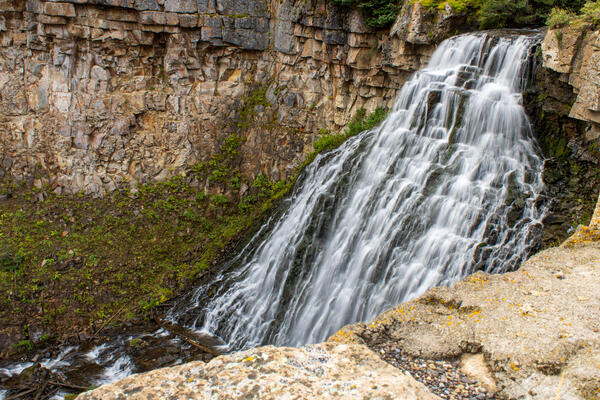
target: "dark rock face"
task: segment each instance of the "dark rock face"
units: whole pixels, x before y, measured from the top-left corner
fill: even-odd
[[[596,43],[598,39],[595,32],[583,38],[583,29],[566,29],[562,34],[562,41],[557,41],[557,32],[549,31],[544,39],[533,81],[533,86],[526,96],[528,112],[535,127],[535,133],[544,155],[547,159],[545,166],[544,180],[547,185],[547,200],[550,210],[544,222],[544,243],[546,247],[557,244],[565,240],[578,224],[587,224],[594,210],[595,200],[600,190],[600,145],[599,126],[594,117],[594,109],[596,105],[593,100],[597,94],[597,84],[600,80],[591,61],[598,55]]]

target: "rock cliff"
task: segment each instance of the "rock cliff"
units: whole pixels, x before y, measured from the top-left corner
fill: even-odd
[[[600,32],[590,30],[590,26],[585,25],[548,31],[542,44],[543,63],[545,67],[561,74],[561,80],[568,83],[573,89],[576,96],[575,101],[569,112],[569,117],[588,123],[586,131],[586,139],[591,142],[600,143],[600,92],[597,87],[600,82]]]
[[[0,148],[0,174],[32,182],[38,187],[49,185],[58,192],[82,192],[99,196],[125,182],[133,188],[137,182],[163,179],[182,172],[208,158],[230,132],[240,132],[244,138],[242,174],[251,178],[260,172],[276,180],[287,177],[319,133],[340,130],[361,106],[371,111],[378,106],[391,106],[400,87],[411,73],[427,62],[434,42],[456,31],[465,17],[442,13],[440,19],[419,5],[408,4],[389,34],[368,29],[359,10],[336,6],[325,0],[246,1],[214,0],[66,0],[62,1],[14,0],[0,2]]]
[[[590,30],[590,26],[578,26],[546,31],[540,50],[531,90],[526,95],[529,116],[532,120],[539,143],[546,160],[544,171],[544,180],[547,185],[547,195],[550,200],[550,211],[544,221],[545,247],[559,244],[577,224],[587,223],[593,212],[600,185],[600,133],[598,121],[596,100],[600,92],[598,88],[600,83],[596,60],[600,55],[597,41],[598,33]]]

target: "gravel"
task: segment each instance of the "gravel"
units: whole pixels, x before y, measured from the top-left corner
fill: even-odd
[[[443,399],[454,400],[485,400],[498,399],[494,393],[490,393],[482,386],[477,382],[470,379],[460,372],[460,362],[457,360],[449,360],[441,361],[424,359],[410,356],[403,354],[399,348],[392,345],[387,345],[373,350],[385,361],[397,368],[408,373],[418,381],[424,384],[432,392]]]

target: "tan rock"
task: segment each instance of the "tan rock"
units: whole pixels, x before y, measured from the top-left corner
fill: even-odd
[[[44,13],[50,16],[76,17],[75,8],[73,4],[68,3],[50,2],[45,2],[44,5]]]
[[[461,357],[461,371],[469,378],[476,381],[489,392],[495,393],[497,390],[497,386],[495,380],[483,354],[479,353],[475,354],[463,354]]]
[[[438,398],[430,393],[424,386],[399,370],[386,363],[366,347],[357,345],[320,344],[301,348],[277,348],[268,346],[216,358],[208,363],[196,362],[136,375],[78,396],[78,400],[107,400],[124,398],[145,400],[158,399],[207,399],[220,398],[235,399],[240,398],[267,399],[378,399],[433,400]]]
[[[57,183],[61,193],[84,192],[100,196],[117,182],[141,182],[179,174],[199,162],[206,161],[225,136],[235,132],[254,138],[244,144],[241,163],[243,177],[251,179],[259,173],[287,178],[301,161],[322,128],[339,133],[361,107],[391,106],[400,86],[428,60],[432,46],[408,44],[397,36],[379,35],[366,27],[362,13],[340,13],[341,18],[323,18],[334,5],[327,1],[282,0],[267,11],[264,1],[222,2],[193,1],[111,1],[108,8],[85,0],[41,2],[4,2],[12,6],[0,9],[0,170],[0,175],[9,174],[18,180],[34,178],[39,172],[28,153],[43,159],[48,181]],[[267,87],[268,106],[255,107],[250,113],[252,123],[244,133],[237,130],[241,110],[254,89]],[[30,119],[35,126],[41,126],[33,141],[17,134],[18,118]],[[31,21],[17,12],[26,5],[35,18]],[[129,121],[125,130],[119,121]]]
[[[569,27],[566,28],[548,31],[542,43],[542,51],[544,67],[548,68],[560,73],[570,73],[574,62],[580,47],[584,32],[587,30],[586,27]]]

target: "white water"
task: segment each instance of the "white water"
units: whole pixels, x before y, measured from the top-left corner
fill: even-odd
[[[452,38],[441,44],[426,69],[419,72],[402,89],[393,111],[380,127],[350,140],[338,150],[318,157],[307,169],[293,193],[286,211],[257,234],[246,248],[228,264],[213,283],[199,288],[182,304],[172,310],[170,317],[195,329],[220,336],[234,349],[269,343],[295,345],[317,342],[324,339],[345,324],[370,319],[389,307],[416,296],[435,285],[451,283],[477,270],[500,272],[514,268],[528,255],[539,233],[543,211],[534,203],[543,186],[541,175],[543,163],[536,150],[530,126],[522,105],[521,91],[526,82],[533,39],[525,36],[495,38],[488,34],[472,34]]]
[[[320,156],[308,167],[292,195],[288,209],[275,221],[264,227],[211,284],[198,288],[185,303],[172,310],[171,317],[197,330],[219,335],[234,349],[264,344],[297,345],[321,341],[345,324],[372,318],[389,307],[416,296],[435,285],[451,283],[477,270],[500,272],[514,268],[528,255],[540,230],[543,211],[534,203],[543,186],[541,175],[543,163],[536,150],[530,126],[522,105],[521,91],[526,81],[533,39],[529,37],[493,38],[485,34],[457,36],[441,44],[426,69],[419,72],[403,87],[393,111],[380,127],[351,140],[334,152]]]
[[[354,138],[335,151],[319,156],[302,175],[283,211],[266,224],[210,284],[198,288],[171,311],[171,318],[196,330],[218,335],[234,350],[263,344],[297,345],[321,341],[347,323],[371,319],[389,307],[416,296],[435,285],[449,284],[477,270],[500,272],[516,268],[536,245],[544,210],[535,203],[543,188],[541,177],[542,166],[522,104],[521,93],[529,67],[528,55],[536,39],[524,36],[498,38],[487,34],[457,36],[442,43],[427,66],[403,87],[393,110],[381,127]],[[94,384],[105,384],[135,373],[133,362],[123,350],[133,337],[127,336],[81,353],[79,348],[68,348],[53,360],[44,360],[45,365],[57,373],[79,364],[97,364],[102,371],[92,379]],[[13,376],[32,363],[0,367],[0,376]]]

